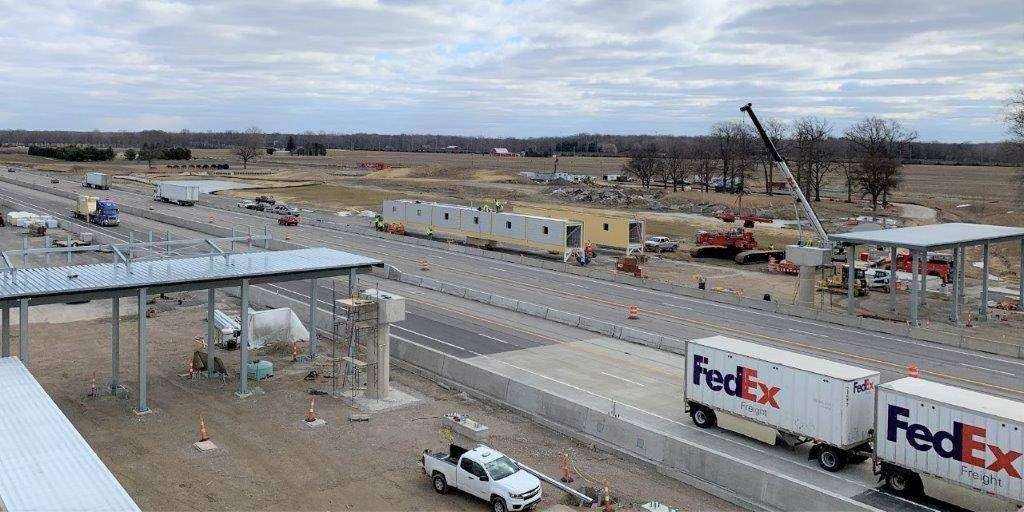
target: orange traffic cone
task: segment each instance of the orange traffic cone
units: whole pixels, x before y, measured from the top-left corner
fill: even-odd
[[[605,512],[614,512],[614,506],[611,500],[610,491],[607,480],[606,482],[605,480],[602,494],[603,508]]]
[[[291,240],[291,234],[288,232],[286,232],[284,237],[286,241],[287,240]]]
[[[628,319],[634,320],[639,318],[638,312],[639,314],[638,306],[634,304],[629,307],[628,314]]]
[[[914,378],[919,378],[920,373],[919,368],[917,365],[909,365],[907,369],[908,369],[908,376]]]
[[[207,432],[204,420],[202,416],[200,416],[200,430],[199,434],[200,438],[199,442],[205,442],[211,440]]]
[[[570,474],[570,470],[569,457],[568,453],[563,453],[562,458],[561,467],[563,475],[561,479],[562,483],[571,483],[574,481]]]
[[[188,376],[189,380],[194,380],[195,376],[195,373],[194,358],[190,358],[189,363],[188,372]]]
[[[293,362],[297,362],[298,360],[299,351],[298,347],[297,342],[293,342],[292,345],[292,357],[291,361]]]
[[[315,396],[311,397],[310,406],[305,416],[305,422],[312,423],[316,421],[315,410]]]
[[[211,223],[211,225],[214,221],[213,215],[209,215],[208,218],[208,223]]]
[[[97,391],[96,376],[96,372],[93,372],[90,388],[88,394],[91,397],[96,396]]]
[[[429,271],[430,267],[428,261],[424,259],[420,261],[420,270],[425,271]]]

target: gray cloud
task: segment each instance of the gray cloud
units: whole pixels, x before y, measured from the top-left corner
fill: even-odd
[[[810,114],[827,116],[839,129],[866,115],[895,116],[918,130],[924,140],[995,140],[1003,137],[1002,107],[1013,89],[1024,85],[1024,13],[1019,1],[942,2],[906,1],[718,1],[659,2],[510,0],[505,2],[364,0],[247,2],[243,1],[100,0],[92,2],[0,0],[0,88],[0,126],[21,128],[122,129],[236,129],[255,124],[267,130],[406,131],[522,136],[590,132],[700,133],[717,120],[738,116],[737,105],[753,100],[765,115],[788,119]]]

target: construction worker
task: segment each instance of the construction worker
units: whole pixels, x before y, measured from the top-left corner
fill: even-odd
[[[431,239],[435,238],[434,237],[434,231],[432,226],[429,226],[427,229],[427,237]]]
[[[381,215],[375,215],[374,220],[374,225],[375,229],[379,231],[383,231],[386,229],[386,225]]]

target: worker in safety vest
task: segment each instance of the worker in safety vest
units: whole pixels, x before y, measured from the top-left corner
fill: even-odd
[[[432,227],[428,227],[427,230],[427,234],[428,238],[433,239],[434,237],[434,231]]]

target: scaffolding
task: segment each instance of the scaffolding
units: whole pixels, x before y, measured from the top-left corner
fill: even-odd
[[[332,287],[332,318],[331,327],[332,349],[330,360],[331,370],[331,386],[330,395],[336,398],[357,396],[360,391],[366,392],[368,379],[379,371],[377,360],[370,360],[374,351],[367,348],[378,339],[381,326],[377,301],[359,297],[357,290],[351,288],[349,298],[338,299],[336,287]],[[344,354],[339,357],[339,351]]]

